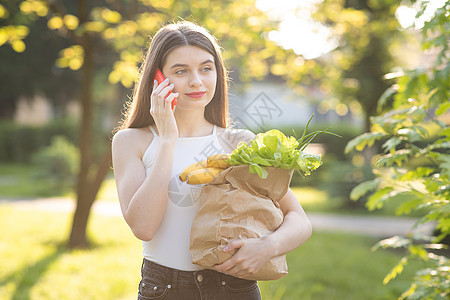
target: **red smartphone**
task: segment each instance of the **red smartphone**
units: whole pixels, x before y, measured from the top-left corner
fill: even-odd
[[[158,68],[157,68],[154,79],[158,81],[158,84],[161,84],[165,79],[165,78],[160,69]],[[177,100],[178,99],[174,98],[171,104],[172,104],[172,110],[173,110],[175,105],[177,105]],[[173,91],[169,91],[169,93],[166,97],[166,98],[173,93],[171,92]]]

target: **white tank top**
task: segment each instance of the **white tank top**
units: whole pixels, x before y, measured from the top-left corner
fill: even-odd
[[[181,270],[192,271],[200,270],[205,268],[192,264],[192,258],[189,251],[189,244],[191,225],[196,213],[198,209],[198,200],[203,185],[190,185],[179,180],[179,175],[183,169],[195,162],[203,160],[213,154],[225,152],[220,144],[216,135],[216,126],[214,126],[212,135],[199,137],[192,137],[178,138],[176,143],[174,155],[174,160],[171,179],[169,184],[168,193],[169,198],[164,217],[156,233],[151,241],[143,241],[143,256],[147,259],[161,265]],[[154,135],[154,138],[144,154],[142,160],[145,166],[147,175],[155,155],[159,138],[154,130],[150,125],[150,128]]]

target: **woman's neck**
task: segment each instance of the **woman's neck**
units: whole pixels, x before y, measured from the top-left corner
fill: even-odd
[[[205,119],[203,110],[192,110],[190,111],[185,111],[177,113],[175,110],[175,117],[178,127],[179,137],[194,137],[210,135],[212,132],[213,125]]]

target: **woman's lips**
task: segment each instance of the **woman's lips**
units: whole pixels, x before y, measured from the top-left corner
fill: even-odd
[[[185,95],[192,98],[200,98],[204,96],[206,92],[195,92],[186,94]]]

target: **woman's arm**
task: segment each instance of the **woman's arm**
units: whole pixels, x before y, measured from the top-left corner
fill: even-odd
[[[290,188],[280,201],[280,207],[284,215],[284,220],[280,227],[272,234],[265,237],[273,247],[274,256],[285,254],[299,247],[308,240],[312,233],[312,226],[298,200]]]
[[[237,277],[245,277],[257,273],[267,261],[274,257],[285,254],[295,249],[304,243],[312,235],[312,227],[306,215],[293,192],[289,189],[279,202],[282,211],[284,215],[284,221],[276,231],[266,236],[259,239],[246,239],[232,240],[223,251],[232,251],[235,249],[239,249],[233,256],[222,264],[215,266],[215,270]]]
[[[148,241],[152,239],[160,224],[165,211],[168,199],[168,185],[171,178],[171,173],[176,140],[161,140],[159,141],[157,150],[148,175],[145,174],[145,168],[142,162],[143,151],[137,149],[142,139],[142,135],[135,129],[129,129],[120,131],[114,136],[112,145],[114,172],[120,204],[124,218],[137,238]]]
[[[120,204],[124,218],[137,238],[146,241],[151,240],[158,229],[164,215],[168,200],[168,185],[171,178],[175,146],[178,135],[177,126],[171,106],[171,102],[179,94],[175,93],[167,96],[173,88],[167,80],[158,85],[155,79],[151,96],[151,104],[150,113],[159,132],[159,141],[155,156],[146,177],[142,157],[148,145],[143,145],[145,138],[145,129],[126,129],[118,132],[113,139],[112,148],[114,171]]]

